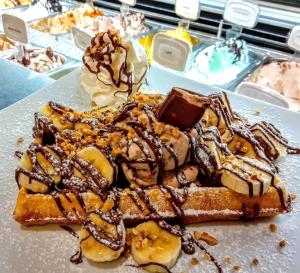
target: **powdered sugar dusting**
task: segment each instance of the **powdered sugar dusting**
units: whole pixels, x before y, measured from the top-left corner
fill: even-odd
[[[17,162],[13,152],[17,150],[24,150],[31,140],[31,131],[33,123],[33,113],[48,101],[53,100],[71,107],[80,108],[88,108],[87,99],[80,88],[79,79],[79,71],[75,71],[65,78],[44,90],[0,112],[0,131],[1,135],[0,150],[0,164],[1,168],[0,195],[1,200],[0,213],[2,217],[0,224],[0,243],[3,250],[0,255],[1,272],[21,273],[84,272],[141,272],[137,269],[121,265],[135,263],[130,259],[123,258],[115,262],[99,264],[84,260],[83,264],[75,265],[69,262],[69,258],[78,250],[78,241],[56,225],[40,227],[22,227],[11,218],[17,194],[17,186],[14,179],[14,172]],[[283,273],[287,272],[296,273],[300,267],[300,261],[298,261],[300,241],[299,231],[300,215],[300,203],[296,202],[292,213],[271,219],[266,219],[248,223],[232,222],[204,223],[190,226],[188,230],[206,231],[218,239],[218,246],[206,246],[223,267],[225,272],[232,272],[233,265],[238,265],[242,268],[237,272]],[[291,113],[260,103],[254,103],[246,98],[229,95],[235,111],[246,115],[251,121],[266,120],[275,124],[291,142],[300,144],[299,139],[300,132],[299,123],[299,114]],[[290,192],[296,192],[300,197],[300,179],[299,174],[300,156],[289,156],[278,161],[280,176],[287,185]],[[217,272],[213,264],[206,261],[199,249],[196,254],[192,256],[182,254],[172,271],[177,272]],[[269,223],[275,223],[278,227],[278,233],[271,233],[269,227]],[[190,263],[193,256],[200,260],[200,264],[195,266]],[[286,247],[278,248],[279,240],[286,239]],[[252,258],[256,258],[260,261],[257,267],[251,266]],[[232,260],[232,264],[225,264],[224,259],[229,256]],[[21,144],[17,144],[17,138],[23,137],[25,141]],[[255,112],[258,107],[262,115],[256,116]],[[192,215],[196,212],[192,211],[186,212]],[[223,211],[228,214],[237,212]]]

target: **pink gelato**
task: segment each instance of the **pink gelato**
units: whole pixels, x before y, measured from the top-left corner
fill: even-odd
[[[265,65],[252,74],[247,80],[265,86],[273,89],[273,90],[277,91],[287,97],[287,98],[300,101],[300,63],[293,61],[275,61]]]

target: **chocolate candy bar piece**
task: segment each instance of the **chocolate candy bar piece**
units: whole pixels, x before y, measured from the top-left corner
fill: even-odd
[[[157,113],[157,117],[158,121],[178,127],[182,130],[189,129],[193,127],[202,117],[206,109],[210,104],[210,98],[184,89],[174,87],[169,94],[166,99],[161,106]]]

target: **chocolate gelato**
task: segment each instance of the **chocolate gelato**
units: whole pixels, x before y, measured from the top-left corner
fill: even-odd
[[[50,47],[46,49],[28,49],[24,47],[23,48],[23,56],[18,58],[15,54],[11,56],[7,59],[20,64],[26,67],[39,73],[43,73],[55,68],[56,68],[64,64],[65,60],[63,57],[53,52],[53,51]]]

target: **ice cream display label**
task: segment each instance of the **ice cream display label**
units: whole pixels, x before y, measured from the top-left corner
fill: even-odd
[[[296,26],[294,26],[289,35],[287,43],[289,47],[298,52],[300,52],[300,25]]]
[[[2,16],[3,28],[5,33],[7,37],[15,41],[17,41],[25,44],[28,43],[28,38],[27,25],[25,21],[17,16],[11,14],[7,14],[5,12]]]
[[[224,20],[234,24],[237,25],[248,28],[253,28],[257,24],[257,20],[259,13],[259,7],[256,2],[252,1],[238,0],[228,0],[226,4],[225,9],[223,16]]]
[[[154,37],[152,47],[152,60],[168,68],[173,69],[179,71],[184,71],[191,55],[192,49],[191,45],[187,41],[175,38],[163,33],[157,33]]]
[[[136,4],[136,0],[118,0],[124,4],[131,6],[135,6]]]
[[[176,0],[175,9],[176,14],[181,17],[192,20],[197,20],[199,16],[200,10],[200,1],[198,0]]]

